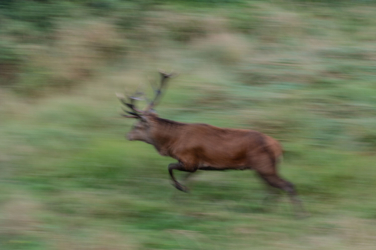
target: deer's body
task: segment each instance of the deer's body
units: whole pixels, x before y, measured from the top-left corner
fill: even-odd
[[[205,124],[193,124],[177,122],[160,118],[152,109],[160,96],[163,87],[166,81],[171,75],[161,73],[162,82],[160,88],[156,92],[156,97],[145,111],[138,110],[133,103],[136,97],[131,97],[130,102],[126,102],[124,97],[120,96],[120,100],[132,111],[126,111],[129,115],[123,115],[129,118],[135,118],[139,120],[128,134],[127,137],[130,141],[136,140],[145,142],[154,146],[160,155],[172,157],[178,161],[169,165],[168,170],[175,187],[182,191],[187,191],[187,188],[179,183],[174,176],[173,171],[176,170],[193,173],[199,170],[253,170],[271,187],[280,189],[288,193],[293,203],[300,205],[295,189],[293,184],[281,178],[277,171],[277,164],[278,160],[282,155],[282,148],[278,141],[258,131],[241,129],[221,128]]]
[[[161,155],[165,156],[169,156],[177,160],[185,166],[186,170],[194,171],[199,170],[253,169],[266,174],[275,174],[276,171],[273,165],[282,154],[282,149],[278,141],[262,133],[253,130],[222,128],[217,127],[206,124],[197,124],[181,123],[159,118],[152,115],[149,122],[153,124],[148,132],[148,137],[145,142],[152,144]],[[128,136],[132,141],[133,136],[131,132]]]

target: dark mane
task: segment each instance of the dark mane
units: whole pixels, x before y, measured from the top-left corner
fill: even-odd
[[[158,123],[164,124],[162,125],[173,126],[182,126],[186,124],[183,123],[174,121],[158,117],[155,119],[159,122]]]

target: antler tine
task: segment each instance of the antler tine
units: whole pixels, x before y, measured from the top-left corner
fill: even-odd
[[[124,95],[119,93],[115,93],[115,94],[120,101],[125,105],[127,105],[126,101],[125,100],[125,96]]]
[[[126,102],[125,97],[124,95],[117,93],[116,94],[116,95],[118,98],[123,104],[131,109],[135,108],[134,107],[133,101],[132,101],[131,97],[130,97],[127,95],[126,95],[129,100],[130,98],[131,102],[131,103]]]
[[[148,107],[148,110],[152,109],[157,103],[159,100],[162,93],[162,91],[165,87],[167,83],[167,80],[172,77],[176,75],[175,73],[169,73],[169,74],[162,71],[159,71],[161,77],[160,82],[159,88],[155,89],[153,85],[152,84],[153,91],[154,89],[155,96],[153,100],[150,103]]]
[[[148,79],[149,82],[152,88],[153,92],[157,91],[156,90],[156,87],[153,80]]]
[[[133,96],[127,97],[129,98],[131,103],[130,104],[132,105],[132,109],[138,112],[142,112],[142,111],[137,109],[135,106],[135,101],[139,101],[143,100],[142,96],[144,96],[144,93],[141,91],[140,90],[137,90],[135,94]],[[141,87],[137,88],[139,89]]]
[[[159,100],[162,93],[162,91],[165,87],[167,83],[167,79],[168,79],[176,75],[175,73],[168,73],[170,74],[160,71],[159,71],[161,78],[160,83],[158,89],[153,83],[152,86],[154,92],[154,96],[153,100],[149,101],[144,92],[140,91],[140,85],[137,90],[132,96],[124,95],[116,93],[116,94],[118,98],[124,105],[130,109],[132,110],[130,111],[124,110],[128,115],[123,115],[123,116],[131,118],[141,118],[142,120],[142,115],[145,111],[149,111],[156,105]],[[144,112],[136,108],[135,103],[136,100],[145,100],[149,103],[147,108]],[[129,101],[125,100],[127,98]]]
[[[151,103],[151,99],[150,101],[149,99],[145,93],[143,92],[141,92],[145,101],[148,103]],[[141,82],[143,83],[141,83],[144,89],[147,89],[145,87],[145,83]],[[154,88],[155,89],[153,85],[151,84],[154,92]]]
[[[116,95],[121,102],[126,106],[132,110],[133,111],[128,111],[123,108],[123,111],[131,115],[132,116],[125,115],[123,114],[124,117],[131,118],[141,118],[141,116],[139,113],[143,112],[139,110],[135,107],[134,101],[136,100],[140,100],[141,99],[135,96],[130,96],[126,95],[130,102],[127,102],[124,95],[117,93],[116,94]],[[139,93],[135,93],[138,94],[139,96]]]
[[[123,108],[122,108],[124,112],[125,112],[131,115],[139,117],[137,116],[141,116],[139,114],[134,112],[128,111]]]

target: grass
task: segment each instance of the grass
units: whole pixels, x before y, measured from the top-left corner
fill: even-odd
[[[14,20],[8,15],[2,17],[12,24],[0,33],[6,45],[0,48],[8,53],[1,57],[0,65],[20,63],[6,74],[0,74],[7,81],[0,88],[0,249],[250,249],[361,249],[374,249],[376,204],[372,191],[376,188],[374,164],[375,135],[374,60],[376,53],[375,34],[370,31],[376,21],[374,4],[353,6],[338,4],[336,9],[319,3],[239,1],[235,4],[218,3],[212,8],[181,3],[139,6],[135,3],[125,3],[113,8],[119,2],[113,1],[112,5],[90,7],[69,2],[70,14],[56,20],[48,16],[48,28],[39,17],[37,24],[30,24],[27,18]],[[120,118],[120,104],[113,93],[122,91],[133,92],[142,81],[150,96],[148,80],[157,78],[156,69],[175,70],[182,74],[171,82],[157,110],[161,117],[186,122],[204,122],[223,127],[250,128],[269,134],[282,142],[285,153],[280,169],[282,175],[296,185],[304,203],[311,216],[303,220],[294,220],[287,196],[265,208],[261,203],[266,193],[264,184],[250,171],[200,172],[189,180],[190,194],[182,194],[170,185],[166,166],[174,160],[158,155],[152,146],[139,142],[127,142],[123,136],[131,129],[133,121]],[[27,31],[31,37],[49,34],[42,43],[30,42],[26,45],[17,39]],[[25,25],[36,25],[44,30],[24,29]]]

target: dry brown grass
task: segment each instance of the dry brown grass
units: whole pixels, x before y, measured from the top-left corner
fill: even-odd
[[[373,226],[371,221],[358,218],[342,218],[339,220],[333,221],[333,224],[336,225],[337,229],[335,233],[323,234],[314,236],[310,236],[305,239],[310,247],[306,249],[322,249],[326,250],[337,249],[343,249],[347,250],[362,249],[369,250],[374,249],[376,242],[376,232]]]
[[[127,41],[121,36],[114,26],[102,20],[75,23],[60,23],[54,33],[54,43],[48,45],[44,44],[23,46],[22,50],[30,57],[25,66],[29,74],[23,81],[23,87],[30,91],[39,90],[43,87],[62,87],[67,87],[79,84],[97,74],[97,71],[104,67],[110,62],[124,55],[127,49]]]
[[[53,249],[60,250],[72,249],[70,250],[124,250],[124,249],[128,250],[139,249],[132,238],[125,235],[113,231],[113,230],[106,228],[101,228],[103,229],[92,230],[86,234],[90,235],[85,239],[80,239],[73,236],[61,235],[50,235],[49,244]]]
[[[192,45],[193,49],[202,53],[206,53],[208,57],[225,64],[230,64],[239,63],[246,59],[251,51],[251,44],[244,39],[241,35],[229,33],[219,33],[213,34],[205,38],[194,41]]]
[[[59,79],[71,82],[76,82],[84,79],[94,73],[93,71],[101,65],[101,56],[96,49],[112,45],[117,38],[116,32],[115,34],[112,27],[103,23],[89,23],[89,24],[74,26],[63,25],[57,32],[56,38],[57,42],[53,56],[49,61],[52,61],[56,64],[52,66],[57,80]]]
[[[5,203],[2,207],[1,219],[0,224],[0,234],[10,237],[33,233],[39,230],[40,221],[37,219],[36,214],[42,210],[40,204],[25,194],[11,196],[13,198]]]

